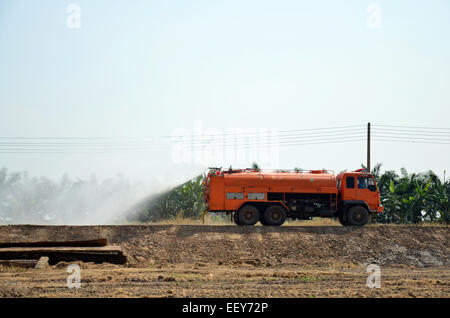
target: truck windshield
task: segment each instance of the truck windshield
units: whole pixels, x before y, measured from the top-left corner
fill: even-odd
[[[356,178],[358,179],[358,189],[366,189],[368,188],[367,183],[367,178],[365,177],[360,177]]]
[[[376,186],[374,180],[372,178],[368,178],[368,189],[373,192],[377,191],[376,190]]]
[[[373,192],[376,191],[376,188],[374,180],[370,177],[358,177],[358,189],[368,189]]]

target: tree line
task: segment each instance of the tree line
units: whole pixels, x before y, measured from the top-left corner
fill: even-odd
[[[141,184],[133,184],[123,177],[119,177],[99,180],[94,176],[87,180],[70,178],[67,174],[57,181],[44,177],[35,177],[26,172],[11,172],[4,168],[0,168],[0,224],[102,224],[119,222],[124,218],[124,214],[132,203],[136,202],[146,194]]]
[[[439,222],[449,224],[450,220],[449,209],[450,185],[449,181],[440,179],[434,172],[430,170],[420,173],[408,173],[405,168],[401,168],[399,174],[392,170],[381,172],[382,164],[377,164],[371,171],[378,185],[380,192],[381,201],[385,209],[384,212],[373,218],[373,221],[381,223],[401,223],[405,224],[410,223],[416,224],[424,222]]]

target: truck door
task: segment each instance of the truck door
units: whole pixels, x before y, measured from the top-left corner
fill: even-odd
[[[356,196],[355,183],[355,177],[350,175],[346,175],[344,179],[345,180],[344,185],[343,193],[344,195],[342,199],[345,200],[355,200],[357,195]]]
[[[371,210],[376,210],[378,206],[378,193],[376,189],[375,183],[371,176],[358,176],[357,179],[357,192],[358,200],[362,200],[366,202],[369,206]]]

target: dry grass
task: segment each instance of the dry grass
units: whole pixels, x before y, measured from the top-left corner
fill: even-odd
[[[342,225],[338,221],[333,218],[324,218],[316,217],[318,218],[314,218],[311,220],[289,220],[283,225],[286,226],[340,226]]]
[[[401,223],[398,224],[394,223],[373,223],[367,225],[369,226],[402,226],[400,227],[409,226],[431,227],[446,227],[450,226],[444,223],[436,222],[426,222],[422,223],[413,224],[409,223],[407,224]]]
[[[202,224],[209,225],[234,225],[234,223],[230,220],[229,216],[222,218],[219,216],[210,213],[210,214],[205,215],[204,222],[202,217],[198,218],[189,218],[179,217],[171,218],[166,220],[162,220],[154,222],[147,222],[143,223],[135,222],[127,223],[124,225],[139,225],[143,224],[152,225],[204,225]]]
[[[12,273],[25,271],[28,269],[20,267],[16,266],[10,266],[0,265],[0,273]]]

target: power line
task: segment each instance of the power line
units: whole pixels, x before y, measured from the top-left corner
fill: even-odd
[[[204,138],[201,140],[197,140],[191,135],[170,137],[173,139],[180,139],[177,143],[194,144],[207,144],[211,142],[218,141],[218,139],[211,139],[206,137],[219,137],[232,136],[235,138],[252,138],[252,140],[271,140],[269,139],[281,140],[312,139],[351,135],[355,135],[359,133],[363,133],[363,130],[354,128],[350,129],[342,129],[335,131],[323,131],[323,128],[313,129],[322,131],[314,131],[306,133],[294,133],[301,130],[287,130],[281,131],[275,134],[267,132],[234,133],[224,134],[206,135],[196,136]],[[129,144],[148,145],[150,141],[147,139],[154,139],[164,137],[164,135],[144,138],[118,137],[0,137],[0,139],[13,140],[18,140],[21,142],[0,142],[0,146],[8,145],[21,146],[33,145],[40,146],[54,146],[58,145],[79,146],[88,146],[113,145],[119,142]],[[395,130],[395,136],[416,136],[445,137],[450,136],[450,132],[431,132],[395,129],[382,129],[378,128],[373,130],[374,133],[387,133],[392,134]],[[57,141],[71,140],[64,142],[46,142],[46,140],[59,140]],[[26,142],[26,140],[35,140],[38,142]],[[256,136],[251,136],[255,134],[259,134]]]
[[[153,148],[164,150],[170,145],[138,144],[112,145],[80,145],[83,147],[68,147],[64,144],[52,145],[44,145],[38,146],[32,143],[26,145],[30,147],[23,147],[23,145],[0,145],[0,151],[3,153],[14,151],[30,152],[49,151],[62,152],[66,151],[79,152],[126,151],[146,151]],[[187,144],[176,144],[190,150],[198,151],[199,150],[212,150],[232,148],[236,149],[241,148],[271,146],[284,146],[321,143],[327,143],[351,141],[355,139],[359,140],[365,135],[354,135],[352,136],[319,138],[304,140],[300,139],[288,140],[280,140],[269,142],[262,142],[246,141],[230,143],[221,143],[201,145]],[[446,139],[412,137],[406,137],[383,135],[374,134],[376,140],[397,141],[402,141],[428,143],[432,143],[447,144],[450,140]]]
[[[431,144],[450,145],[450,142],[446,143],[447,142],[435,142],[416,140],[402,140],[392,139],[378,138],[374,138],[371,140],[380,141],[387,141],[394,142],[411,143],[430,144]]]
[[[377,134],[373,134],[374,137],[381,137],[394,138],[401,139],[420,140],[437,141],[449,141],[450,143],[450,139],[435,138],[421,137],[414,137],[396,136],[383,135]]]
[[[321,135],[301,136],[291,135],[293,136],[281,136],[277,135],[265,136],[257,136],[253,137],[249,136],[244,136],[239,140],[244,140],[247,142],[268,141],[272,141],[276,142],[280,141],[299,140],[313,140],[331,138],[333,139],[342,137],[342,138],[358,136],[364,134],[361,132],[348,132],[346,133],[341,133]],[[35,146],[54,147],[65,146],[84,147],[113,146],[119,146],[123,145],[128,146],[133,145],[137,146],[142,145],[140,146],[155,145],[152,143],[144,142],[134,143],[136,142],[126,143],[95,143],[51,142],[0,142],[0,146]],[[230,143],[236,143],[239,141],[227,139],[208,139],[210,140],[194,141],[193,142],[187,141],[179,141],[174,143],[181,144],[190,144],[197,145],[208,144],[212,142],[217,142],[221,144]]]
[[[376,132],[384,132],[393,134],[398,135],[396,134],[405,135],[420,135],[439,136],[450,136],[450,132],[434,131],[435,132],[429,131],[422,131],[406,130],[390,129],[386,129],[374,128],[373,131]]]
[[[194,145],[190,145],[178,144],[180,146],[184,146],[185,149],[201,150],[210,149],[233,148],[237,148],[251,146],[259,147],[264,146],[290,145],[293,144],[301,144],[305,143],[310,144],[324,142],[345,141],[363,137],[363,135],[356,135],[352,136],[331,138],[325,138],[310,140],[285,140],[270,142],[249,142],[223,143],[219,143],[212,145],[198,146]],[[50,150],[57,151],[86,150],[131,150],[148,149],[156,145],[127,145],[119,146],[115,145],[84,149],[82,148],[67,148],[47,146],[42,146],[35,148],[26,147],[24,148],[19,148],[9,145],[3,145],[8,146],[12,148],[0,148],[0,151],[35,151]]]
[[[32,137],[24,136],[20,137],[14,136],[0,136],[0,139],[6,139],[39,140],[39,139],[46,140],[96,140],[94,139],[103,140],[115,140],[113,139],[125,140],[136,139],[140,140],[144,139],[163,138],[182,138],[189,137],[189,138],[222,136],[227,135],[242,135],[242,132],[226,132],[222,133],[213,134],[191,135],[166,135],[143,137],[92,137],[94,136],[86,137],[51,137],[47,136],[41,137]],[[335,131],[339,131],[345,129],[349,130],[349,128],[363,127],[365,125],[350,125],[346,126],[329,127],[317,128],[300,129],[290,130],[280,130],[277,132],[281,134],[297,132],[320,131],[330,132]],[[244,132],[245,135],[265,133],[260,131],[269,129],[267,128],[262,128],[256,129],[247,128],[248,132]],[[246,129],[235,129],[239,131]]]
[[[80,154],[91,153],[98,154],[138,152],[140,153],[145,152],[151,152],[155,150],[162,150],[160,149],[153,149],[150,148],[146,149],[115,149],[94,151],[90,151],[67,149],[1,149],[0,153],[21,154],[38,154],[42,153],[65,154],[71,153],[74,154]],[[346,142],[363,141],[366,139],[360,138],[355,139],[350,139],[330,141],[304,142],[299,143],[279,144],[273,146],[285,147],[292,146],[311,145],[322,144],[339,143]],[[262,145],[254,144],[249,145],[236,145],[235,147],[231,147],[225,146],[226,147],[204,148],[198,148],[186,149],[184,150],[199,151],[229,150],[248,149],[258,148]]]
[[[271,147],[278,146],[282,147],[349,142],[365,140],[365,125],[353,125],[349,126],[288,130],[282,130],[274,133],[269,131],[255,131],[245,132],[239,131],[231,133],[204,135],[176,136],[158,136],[138,138],[126,137],[24,137],[4,136],[0,138],[7,141],[0,141],[0,153],[4,154],[9,153],[111,153],[134,152],[165,151],[172,146],[184,146],[186,150],[199,151],[235,149],[249,149],[257,147]],[[427,144],[450,144],[450,128],[424,127],[381,125],[373,125],[373,141],[405,142]],[[173,140],[158,143],[150,140],[169,137]],[[182,140],[174,141],[174,137]],[[225,136],[232,136],[231,140]],[[211,139],[206,137],[218,137]],[[204,139],[194,139],[200,137]]]
[[[374,124],[371,126],[378,127],[385,127],[402,128],[406,128],[419,129],[423,129],[440,130],[450,130],[450,127],[434,127],[416,126],[410,126],[392,125],[378,125]]]
[[[67,140],[79,142],[70,142],[70,144],[80,144],[80,145],[122,141],[123,142],[133,142],[140,141],[145,142],[154,139],[161,138],[182,139],[178,142],[197,143],[209,142],[211,137],[219,137],[232,136],[238,138],[250,138],[256,134],[255,138],[261,139],[270,138],[286,138],[290,137],[295,138],[315,138],[315,136],[320,136],[324,137],[331,136],[346,135],[365,131],[360,128],[347,128],[350,127],[363,127],[363,125],[354,125],[352,126],[347,126],[324,128],[289,130],[281,130],[276,132],[264,131],[254,131],[244,132],[240,131],[227,133],[196,135],[153,136],[147,137],[58,137],[25,137],[1,136],[0,139],[11,140],[34,140],[38,141],[45,140],[55,140],[62,141]],[[450,135],[450,132],[413,130],[408,129],[380,128],[375,128],[373,132],[398,132],[395,134],[408,135],[420,135],[441,136],[445,137]],[[50,144],[50,142],[40,142],[40,144]],[[196,140],[196,138],[203,138],[203,140]],[[54,145],[58,142],[52,142]],[[63,144],[69,144],[68,141]],[[24,141],[19,143],[25,144]]]
[[[95,150],[99,151],[106,150],[121,150],[146,149],[150,147],[167,147],[171,145],[165,144],[139,143],[116,144],[112,143],[108,144],[102,143],[42,143],[0,143],[0,150],[7,151],[21,150],[22,151],[59,150],[63,151],[68,150],[85,150],[90,151]],[[229,141],[231,140],[220,141],[214,140],[200,144],[192,143],[175,143],[174,145],[190,146],[194,149],[198,149],[225,148],[230,147],[234,148],[244,146],[250,146],[254,145],[258,147],[268,145],[270,146],[288,144],[286,145],[294,144],[324,142],[341,141],[364,137],[364,134],[351,134],[353,135],[335,136],[330,137],[326,136],[316,136],[305,138],[293,137],[274,139],[276,140],[264,139],[259,141],[251,139],[252,140],[243,139],[239,141]],[[441,142],[450,142],[450,139],[422,137],[416,137],[392,136],[384,134],[374,134],[373,137],[379,137],[400,140],[417,140]],[[216,142],[213,144],[210,142]]]

